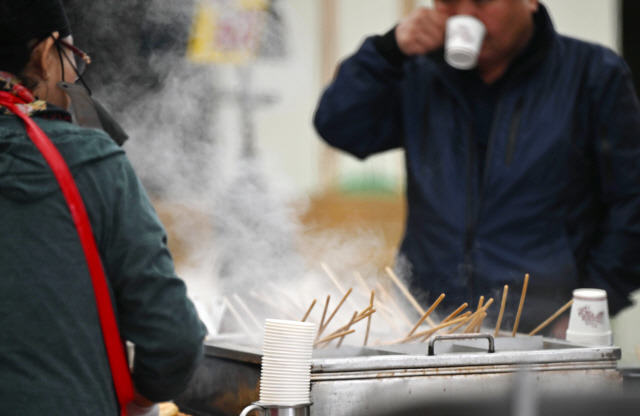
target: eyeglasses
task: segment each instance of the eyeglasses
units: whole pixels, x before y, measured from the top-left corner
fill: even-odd
[[[86,89],[89,95],[91,95],[91,91],[82,76],[88,64],[91,64],[91,59],[88,54],[71,44],[61,39],[55,38],[52,34],[51,36],[55,42],[62,66],[61,68],[63,81],[65,79],[64,72],[64,66],[62,63],[62,57],[64,54],[65,59],[70,63],[77,75],[74,82],[80,82]],[[62,46],[68,49],[73,53],[74,62],[72,62],[67,53],[62,51]]]
[[[68,49],[73,53],[74,62],[70,62],[74,68],[79,79],[81,77],[86,69],[87,65],[91,64],[91,59],[89,55],[75,46],[63,40],[59,39],[55,39],[56,43],[63,46]],[[70,61],[69,57],[65,54],[64,54],[66,58]]]

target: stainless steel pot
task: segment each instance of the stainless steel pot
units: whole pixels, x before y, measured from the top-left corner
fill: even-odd
[[[622,352],[615,346],[598,347],[577,345],[562,341],[537,337],[495,338],[482,334],[471,339],[432,339],[431,349],[427,344],[406,344],[368,348],[349,347],[315,350],[311,369],[311,400],[310,415],[315,416],[346,416],[369,410],[379,412],[396,409],[399,402],[408,405],[422,403],[427,399],[443,401],[489,397],[508,394],[517,376],[523,372],[534,374],[532,387],[541,394],[550,392],[571,394],[577,392],[613,393],[622,389],[622,377],[616,366]],[[259,348],[212,339],[205,343],[206,358],[188,390],[176,401],[182,409],[195,415],[238,415],[247,405],[258,400],[261,352]]]

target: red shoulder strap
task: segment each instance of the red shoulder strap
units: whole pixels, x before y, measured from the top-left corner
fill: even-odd
[[[115,318],[105,274],[85,206],[69,168],[57,149],[46,135],[33,120],[18,109],[16,104],[21,103],[19,99],[8,92],[0,91],[0,105],[4,106],[21,119],[25,123],[27,134],[46,160],[59,184],[70,211],[84,251],[92,281],[104,341],[119,404],[121,416],[126,416],[126,406],[134,397],[133,386],[124,347]]]

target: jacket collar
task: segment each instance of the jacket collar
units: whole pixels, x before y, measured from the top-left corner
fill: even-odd
[[[31,117],[36,117],[54,120],[61,120],[71,122],[72,118],[70,113],[63,109],[47,102],[36,98],[29,89],[27,89],[17,77],[7,72],[0,72],[0,91],[5,91],[20,98],[23,103],[18,105],[19,110]],[[5,108],[0,107],[0,114],[11,114],[11,112]]]

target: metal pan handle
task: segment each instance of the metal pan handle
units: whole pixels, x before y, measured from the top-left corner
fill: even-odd
[[[277,405],[263,404],[259,402],[254,402],[243,410],[240,416],[245,416],[254,411],[259,411],[259,414],[265,416],[310,416],[310,407],[312,403],[306,403],[288,406],[289,405]]]
[[[250,413],[255,410],[257,410],[261,411],[263,415],[265,414],[265,410],[264,407],[254,403],[244,408],[240,415],[241,416],[246,416]]]
[[[459,334],[437,335],[431,338],[429,342],[428,353],[429,357],[435,355],[434,350],[434,345],[436,341],[445,340],[457,340],[476,339],[480,339],[480,338],[488,340],[488,353],[495,353],[495,344],[493,335],[485,333],[479,333],[477,334]]]

